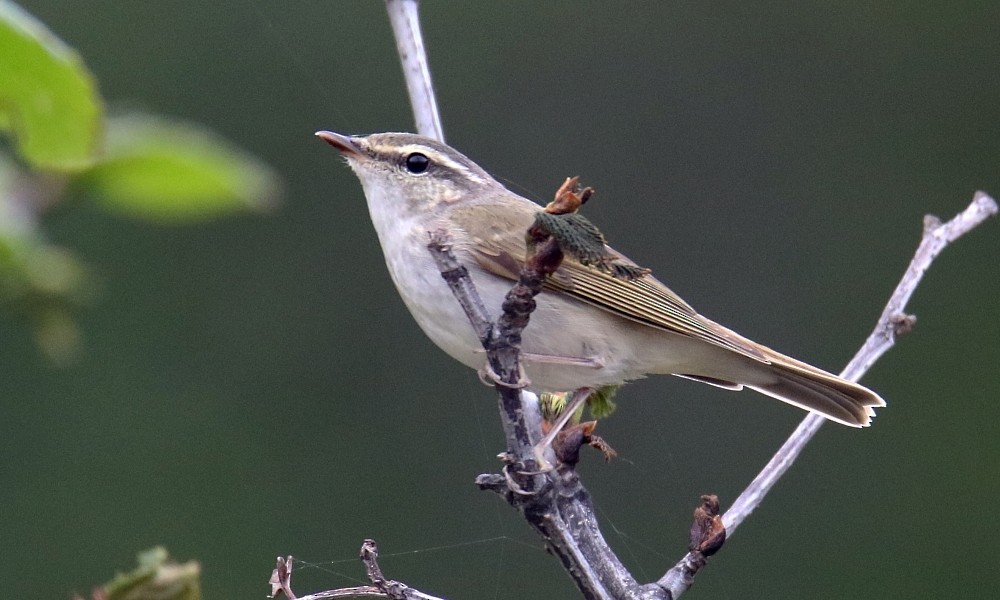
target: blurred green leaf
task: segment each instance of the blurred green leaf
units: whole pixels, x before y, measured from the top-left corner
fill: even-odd
[[[77,356],[81,341],[79,329],[72,315],[74,310],[91,299],[94,287],[86,268],[73,252],[50,243],[35,223],[31,210],[32,194],[39,192],[34,186],[45,186],[47,182],[19,173],[13,164],[0,156],[0,314],[14,316],[31,323],[37,345],[54,364],[65,364]]]
[[[38,312],[33,333],[37,346],[55,366],[66,366],[79,357],[82,345],[82,334],[79,326],[70,311],[56,307]]]
[[[189,222],[247,210],[268,208],[275,201],[278,189],[277,178],[265,164],[205,129],[189,124],[148,116],[128,116],[109,119],[107,153],[103,160],[77,177],[75,184],[79,190],[94,198],[110,210],[159,222]]]
[[[0,0],[0,129],[12,132],[16,149],[22,158],[36,168],[63,171],[74,171],[90,166],[99,150],[102,129],[103,107],[94,79],[77,53],[63,42],[43,24],[9,0]]]
[[[5,314],[18,316],[32,323],[36,342],[41,350],[56,364],[65,364],[75,357],[80,346],[80,333],[72,314],[75,309],[87,302],[93,291],[87,270],[74,253],[63,248],[49,244],[42,238],[0,232],[0,306]]]
[[[602,419],[610,417],[612,413],[616,410],[616,405],[613,400],[621,386],[619,385],[607,385],[593,391],[587,400],[587,406],[593,419]]]
[[[128,573],[119,574],[101,590],[99,597],[105,600],[200,600],[200,565],[193,561],[183,564],[168,562],[168,553],[163,547],[156,547],[138,554],[137,558],[139,565],[136,569]]]

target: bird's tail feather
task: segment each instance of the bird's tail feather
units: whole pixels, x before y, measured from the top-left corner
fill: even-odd
[[[864,427],[870,425],[876,407],[885,406],[884,400],[874,392],[865,387],[778,353],[771,351],[774,355],[766,356],[772,364],[759,366],[771,372],[770,382],[762,383],[746,383],[747,387],[807,410],[818,413],[836,422],[855,427]]]

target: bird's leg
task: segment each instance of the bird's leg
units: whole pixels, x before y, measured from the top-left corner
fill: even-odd
[[[555,355],[533,353],[521,351],[520,355],[523,362],[576,367],[582,367],[594,369],[600,369],[605,367],[605,363],[600,359],[596,357],[571,357]],[[485,354],[485,350],[478,350],[475,352]],[[490,375],[487,371],[486,377],[491,379]]]

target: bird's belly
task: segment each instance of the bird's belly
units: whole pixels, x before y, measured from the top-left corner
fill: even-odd
[[[541,391],[558,391],[614,384],[641,377],[653,370],[644,355],[635,351],[634,336],[624,335],[622,329],[637,329],[639,337],[647,336],[652,330],[557,293],[544,290],[536,299],[537,307],[522,335],[522,366],[531,388]],[[440,348],[453,358],[470,367],[480,370],[486,363],[485,353],[466,315],[434,264],[418,266],[411,263],[407,273],[393,275],[402,298],[424,333]],[[470,268],[474,283],[491,317],[495,319],[500,313],[502,300],[514,283],[476,268]]]

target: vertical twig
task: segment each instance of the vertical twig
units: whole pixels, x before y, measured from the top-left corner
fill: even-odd
[[[537,422],[531,422],[538,409],[524,402],[518,384],[520,371],[518,365],[521,331],[527,326],[534,303],[533,297],[541,291],[545,276],[556,269],[563,256],[555,244],[549,252],[541,251],[523,267],[518,280],[503,302],[503,313],[494,325],[484,321],[489,318],[467,271],[452,253],[446,231],[431,232],[428,248],[441,272],[479,335],[496,378],[495,387],[499,397],[501,418],[507,441],[503,475],[481,475],[476,480],[480,488],[498,493],[517,509],[546,542],[549,549],[559,559],[587,600],[601,600],[640,597],[639,585],[617,558],[601,534],[589,495],[574,469],[565,465],[542,472],[536,471],[534,444],[539,435]],[[646,598],[664,598],[654,592]]]
[[[418,17],[419,0],[386,0],[386,7],[392,27],[414,115],[417,133],[444,142],[443,130],[437,106]]]

